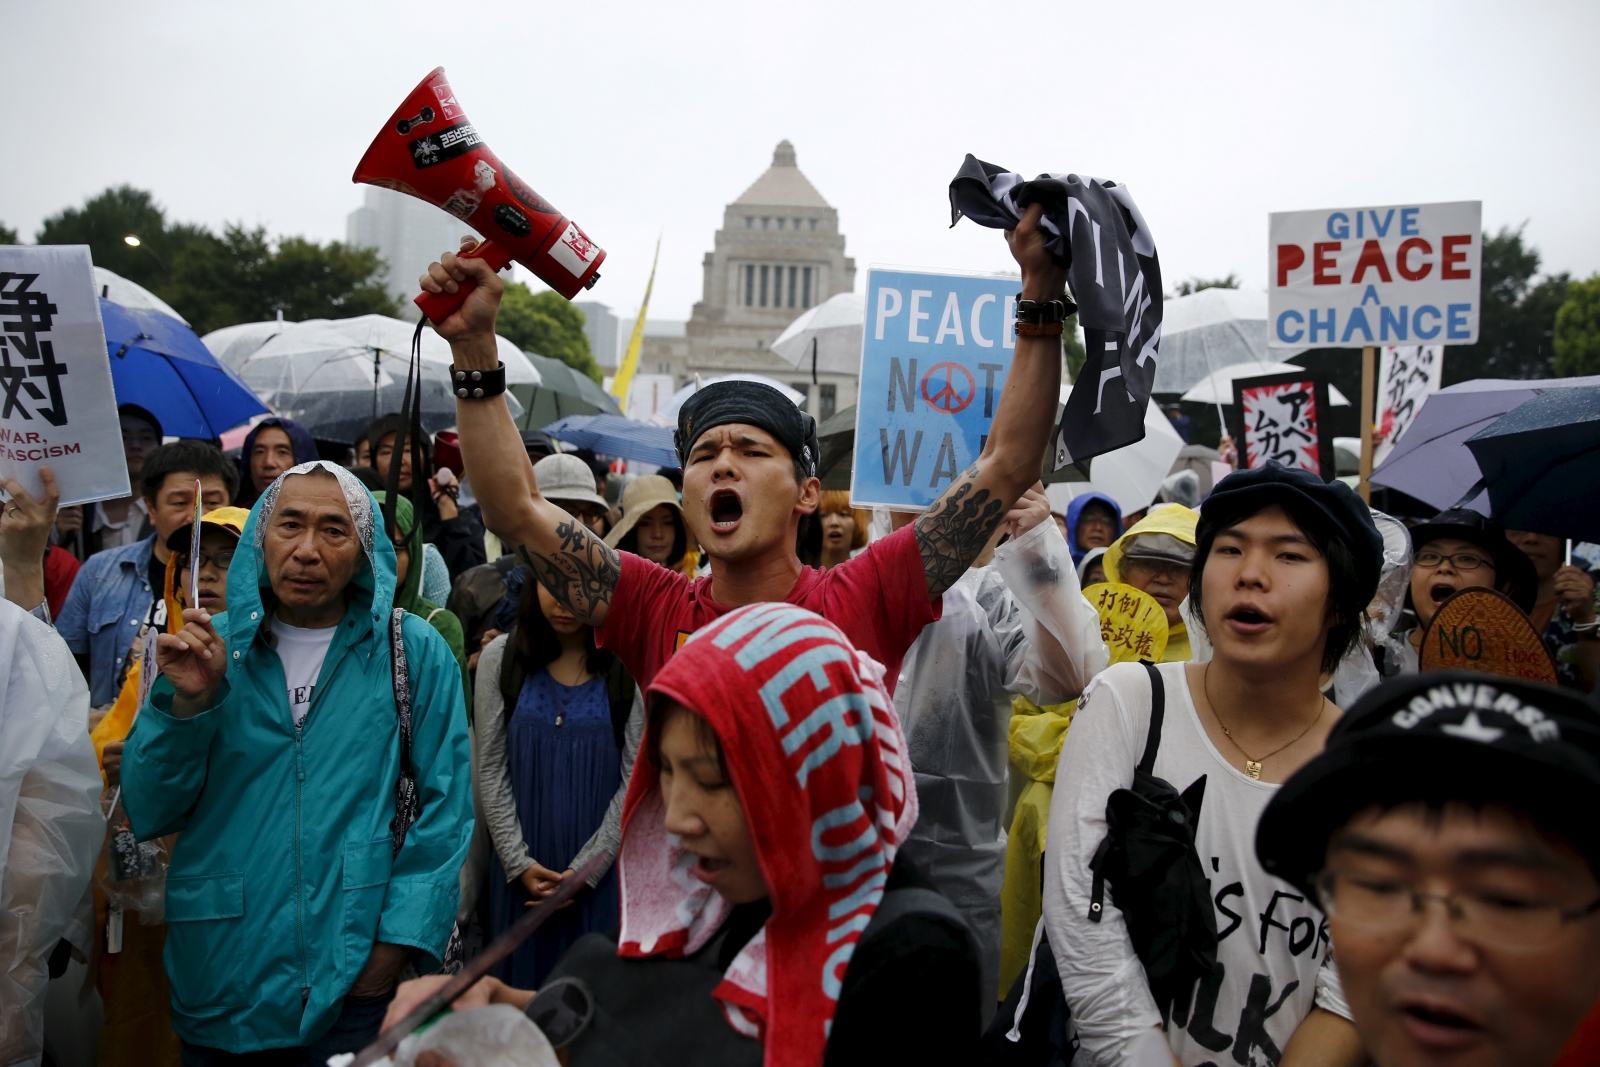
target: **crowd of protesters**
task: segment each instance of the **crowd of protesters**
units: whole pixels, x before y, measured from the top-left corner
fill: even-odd
[[[682,469],[628,479],[513,422],[497,393],[459,401],[455,433],[418,437],[401,415],[380,417],[343,456],[287,417],[260,421],[233,458],[211,441],[170,440],[149,410],[120,409],[132,498],[61,510],[8,481],[0,526],[0,861],[0,1064],[41,1061],[45,988],[79,959],[100,998],[97,1064],[314,1065],[367,1046],[542,901],[569,898],[461,998],[418,1065],[510,1062],[592,1064],[1065,1064],[1506,1065],[1593,1062],[1600,991],[1600,720],[1591,703],[1600,664],[1595,577],[1546,534],[1502,530],[1475,511],[1451,510],[1411,525],[1403,560],[1385,546],[1390,520],[1342,484],[1276,465],[1169,488],[1135,515],[1095,492],[1055,515],[1038,476],[1059,396],[1060,327],[1021,329],[992,430],[978,459],[923,513],[870,516],[819,484],[816,421],[778,392],[754,382],[720,382],[683,404],[674,441]],[[1472,585],[1497,589],[1525,612],[1553,655],[1562,689],[1477,674],[1419,673],[1420,637],[1448,597]],[[459,369],[494,374],[500,279],[480,261],[443,256],[422,281],[434,293],[477,282],[462,309],[438,325]],[[1110,582],[1149,598],[1165,637],[1158,655],[1114,656],[1091,594]],[[1065,273],[1044,250],[1035,210],[1009,236],[1027,301],[1065,300]],[[527,1060],[470,1052],[511,1018],[539,1036]],[[1397,622],[1375,640],[1366,625],[1383,587],[1397,590]],[[1344,689],[1351,661],[1373,681]]]

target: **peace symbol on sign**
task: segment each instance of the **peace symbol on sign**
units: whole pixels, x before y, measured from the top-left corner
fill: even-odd
[[[971,404],[976,395],[975,379],[961,363],[943,362],[931,367],[921,382],[921,392],[924,399],[935,410],[950,414],[959,413]],[[955,379],[958,374],[965,381],[964,389],[957,385]],[[943,371],[942,382],[935,379]]]

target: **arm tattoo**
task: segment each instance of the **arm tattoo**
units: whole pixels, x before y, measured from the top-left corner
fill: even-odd
[[[608,605],[620,576],[620,556],[576,519],[565,519],[554,528],[561,542],[556,551],[548,555],[532,552],[527,545],[517,545],[516,554],[558,602],[586,621]]]
[[[993,497],[987,488],[976,488],[975,481],[980,472],[976,464],[964,471],[961,480],[944,493],[914,524],[915,534],[924,566],[929,596],[939,596],[956,582],[980,553],[1007,510],[1004,502]]]

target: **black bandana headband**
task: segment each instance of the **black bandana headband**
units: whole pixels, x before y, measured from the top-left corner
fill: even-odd
[[[689,454],[698,437],[708,430],[721,425],[739,423],[755,426],[769,433],[781,443],[799,463],[806,477],[816,477],[820,451],[814,417],[803,412],[781,392],[765,384],[743,381],[724,381],[707,386],[693,394],[680,408],[674,444],[680,462],[686,466]]]

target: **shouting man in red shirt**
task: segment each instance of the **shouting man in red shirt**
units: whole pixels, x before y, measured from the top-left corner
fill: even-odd
[[[877,542],[856,558],[828,571],[802,566],[795,549],[799,523],[819,506],[815,422],[775,392],[736,382],[709,386],[683,407],[675,440],[684,470],[682,513],[710,561],[712,576],[693,580],[632,554],[613,549],[540,493],[518,432],[500,395],[458,401],[460,441],[467,469],[481,473],[473,482],[487,526],[508,543],[554,597],[597,631],[597,642],[617,654],[644,688],[687,635],[737,606],[784,600],[820,613],[887,669],[891,688],[904,654],[924,626],[939,617],[939,598],[967,569],[1024,491],[1036,481],[1056,411],[1061,358],[1060,325],[1031,325],[1019,330],[1013,360],[983,453],[913,525]],[[445,254],[420,281],[428,293],[456,292],[460,281],[477,282],[461,309],[435,326],[451,344],[456,370],[494,372],[498,366],[494,323],[504,284],[483,261]],[[1036,204],[1006,236],[1022,274],[1021,307],[1065,299],[1066,270],[1046,251]]]

